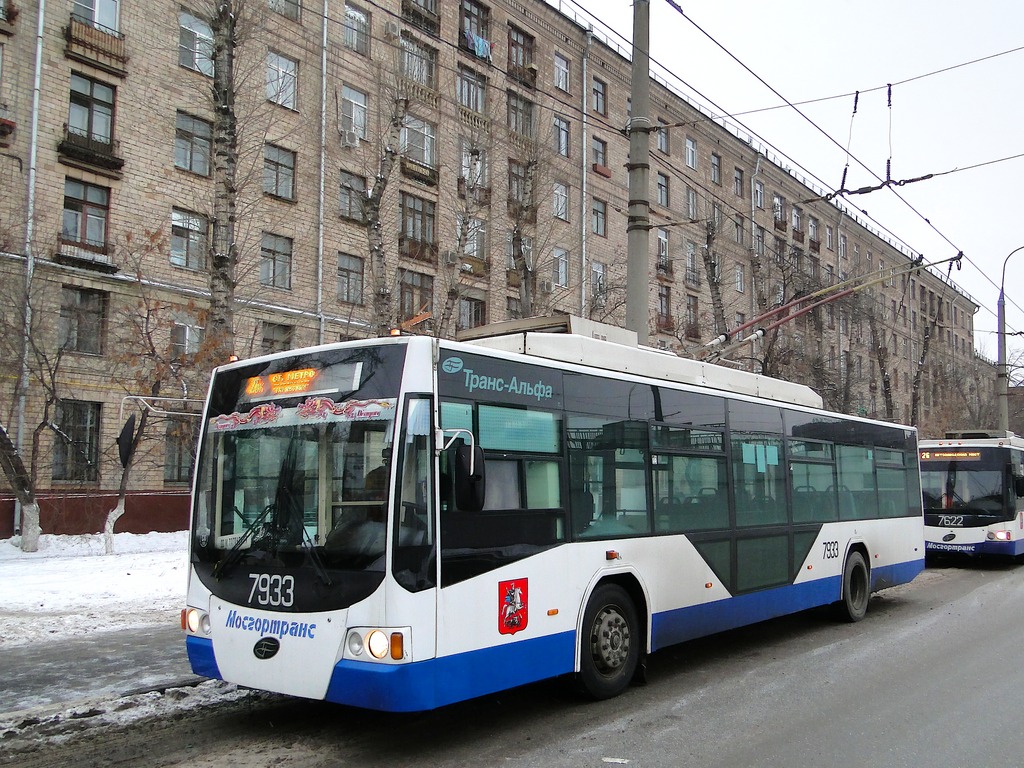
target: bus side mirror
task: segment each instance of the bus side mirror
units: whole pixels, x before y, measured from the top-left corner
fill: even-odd
[[[1024,497],[1024,476],[1013,476],[1013,482],[1015,493],[1017,497]]]
[[[479,511],[483,508],[485,495],[485,464],[482,450],[479,446],[462,444],[457,447],[455,453],[453,486],[454,485],[456,507],[461,510],[468,511]]]

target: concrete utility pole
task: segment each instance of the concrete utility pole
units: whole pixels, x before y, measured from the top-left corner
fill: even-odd
[[[650,281],[649,266],[650,203],[649,199],[650,153],[649,147],[651,123],[649,115],[650,87],[649,64],[650,0],[634,0],[631,94],[632,109],[628,124],[630,150],[628,167],[629,195],[627,230],[627,263],[626,328],[636,332],[639,344],[646,344],[648,340],[649,300]]]
[[[1009,430],[1008,387],[1008,374],[1006,342],[1005,302],[1004,291],[1006,267],[1010,257],[1019,251],[1024,250],[1024,246],[1020,246],[1009,253],[1005,259],[1002,270],[997,306],[997,346],[998,350],[997,371],[997,389],[999,412],[999,420],[998,429],[1004,432]]]

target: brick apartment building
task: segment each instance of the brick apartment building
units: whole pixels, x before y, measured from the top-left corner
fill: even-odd
[[[238,128],[235,215],[234,354],[242,355],[371,335],[391,326],[451,337],[461,329],[511,318],[564,312],[619,324],[624,319],[630,61],[587,25],[538,0],[379,0],[363,3],[235,0],[237,33],[229,100]],[[0,232],[0,277],[7,362],[0,377],[0,416],[27,456],[34,444],[44,531],[94,530],[121,478],[115,441],[125,417],[148,402],[158,413],[132,480],[127,526],[182,527],[190,472],[192,416],[213,360],[201,358],[216,226],[226,199],[215,156],[223,149],[212,97],[218,41],[211,25],[217,3],[155,0],[0,0]],[[754,142],[655,80],[651,92],[650,344],[692,357],[707,340],[799,295],[860,275],[882,278],[859,298],[819,308],[737,354],[738,364],[815,385],[833,409],[909,422],[918,360],[928,351],[919,384],[918,425],[935,434],[990,398],[995,372],[973,352],[973,317],[979,306],[936,271],[908,271],[916,255],[889,241],[791,172]],[[13,502],[0,517],[0,536],[9,534]],[[145,361],[161,361],[159,387]]]

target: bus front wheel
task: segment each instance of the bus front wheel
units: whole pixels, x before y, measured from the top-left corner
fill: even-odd
[[[868,569],[863,556],[860,552],[854,551],[849,554],[844,569],[842,587],[842,598],[836,605],[838,615],[840,619],[850,622],[857,622],[864,618],[870,597],[870,579]]]
[[[615,584],[605,584],[596,589],[588,602],[584,617],[580,647],[580,671],[577,678],[580,689],[589,697],[600,700],[616,696],[628,687],[635,673],[641,652],[641,638],[635,606],[625,589]]]

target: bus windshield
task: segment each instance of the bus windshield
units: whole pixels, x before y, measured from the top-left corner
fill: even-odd
[[[219,372],[213,384],[199,466],[194,513],[193,553],[197,559],[213,567],[208,576],[219,582],[229,579],[240,564],[309,569],[325,587],[337,582],[336,570],[373,572],[383,577],[392,445],[404,347],[351,348],[343,355],[321,355],[313,359],[285,358]]]
[[[1008,512],[1006,503],[1008,455],[999,449],[974,448],[943,451],[932,449],[921,451],[921,471],[924,506],[926,514],[953,511],[960,514],[977,517],[980,525],[1014,517],[1012,507]]]

